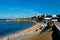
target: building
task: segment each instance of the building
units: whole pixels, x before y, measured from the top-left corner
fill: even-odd
[[[58,18],[57,17],[53,17],[52,20],[52,21],[56,22],[54,21],[58,21]]]
[[[40,17],[43,15],[41,14],[37,14],[36,17],[37,19],[38,15]]]
[[[44,17],[44,21],[47,23],[51,21],[51,18],[49,17]]]
[[[58,19],[57,15],[52,15],[52,21],[55,21],[53,22],[58,21]]]
[[[56,15],[52,15],[53,18],[58,16]]]
[[[57,15],[58,19],[59,23],[60,21],[60,15]]]

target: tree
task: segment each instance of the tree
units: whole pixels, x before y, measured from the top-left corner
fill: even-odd
[[[42,17],[38,16],[37,18],[37,21],[40,22],[44,19],[44,15],[44,14],[40,16]]]
[[[47,23],[47,27],[50,28],[54,26],[54,24],[51,20],[51,22]]]
[[[37,18],[35,17],[37,16],[34,16],[30,18],[34,19]]]

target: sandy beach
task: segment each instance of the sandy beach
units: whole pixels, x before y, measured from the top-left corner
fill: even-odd
[[[27,33],[35,32],[36,29],[40,28],[40,23],[36,22],[36,24],[31,27],[26,29],[19,32],[14,33],[6,36],[2,38],[4,39],[2,40],[6,40],[19,37],[21,36],[24,37],[21,35],[29,34]]]

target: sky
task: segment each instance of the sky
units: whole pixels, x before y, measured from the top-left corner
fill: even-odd
[[[8,19],[13,18],[21,18],[30,17],[34,16],[38,14],[51,14],[49,15],[54,14],[60,14],[60,0],[0,0],[0,18],[5,18],[3,19],[8,18]]]

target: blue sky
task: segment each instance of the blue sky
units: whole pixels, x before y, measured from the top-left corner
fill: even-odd
[[[60,14],[60,0],[0,0],[0,18],[17,18],[30,17],[35,16],[37,14]]]

